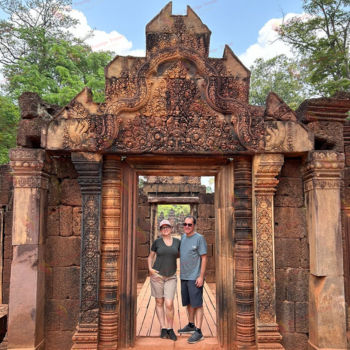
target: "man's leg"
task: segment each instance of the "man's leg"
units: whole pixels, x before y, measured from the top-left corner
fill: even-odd
[[[188,317],[189,323],[195,323],[194,321],[195,309],[190,306],[192,305],[187,305]]]
[[[195,326],[200,329],[201,329],[203,319],[204,315],[204,310],[203,306],[202,306],[195,309],[193,309],[195,313],[195,317],[196,321],[195,322]]]

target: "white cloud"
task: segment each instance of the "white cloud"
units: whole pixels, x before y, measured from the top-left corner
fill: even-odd
[[[139,49],[132,49],[133,44],[125,36],[121,34],[116,31],[112,31],[108,33],[104,31],[98,30],[94,30],[94,36],[86,41],[87,44],[91,46],[93,51],[113,51],[117,55],[127,56],[128,55],[145,57],[145,50]],[[71,10],[69,13],[72,17],[77,19],[81,22],[75,28],[71,28],[70,31],[71,33],[80,38],[84,38],[92,29],[88,24],[85,15],[81,12],[77,10]]]
[[[247,68],[250,68],[253,64],[255,60],[259,58],[270,59],[278,55],[283,54],[289,57],[293,57],[290,47],[281,41],[276,39],[278,38],[277,32],[282,22],[282,18],[276,18],[270,20],[260,29],[258,38],[256,43],[250,46],[243,54],[239,55],[239,58]],[[284,20],[287,21],[291,19],[292,17],[297,16],[301,17],[303,20],[309,18],[304,14],[298,14],[290,13],[286,15]]]

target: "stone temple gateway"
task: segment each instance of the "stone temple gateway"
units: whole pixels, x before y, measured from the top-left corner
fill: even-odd
[[[93,102],[91,91],[87,87],[53,116],[40,112],[48,106],[42,101],[40,108],[28,104],[22,112],[17,148],[10,151],[12,176],[1,176],[10,185],[6,193],[13,196],[13,204],[2,208],[5,219],[5,239],[3,283],[3,299],[9,300],[8,349],[122,349],[133,347],[135,341],[137,284],[138,175],[161,176],[215,176],[215,256],[218,342],[223,349],[347,349],[347,308],[349,297],[350,173],[350,134],[345,122],[350,105],[350,96],[343,92],[329,98],[307,100],[294,112],[273,91],[267,96],[265,107],[249,105],[249,73],[227,45],[221,59],[209,57],[210,31],[189,6],[186,16],[173,15],[171,2],[146,27],[146,58],[117,56],[105,69],[107,99],[101,104]]]

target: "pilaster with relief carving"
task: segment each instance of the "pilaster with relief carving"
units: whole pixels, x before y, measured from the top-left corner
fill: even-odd
[[[8,330],[8,348],[14,349],[23,348],[40,350],[44,348],[44,322],[45,286],[44,259],[45,249],[44,245],[45,219],[45,211],[47,207],[47,191],[49,187],[49,180],[50,158],[44,149],[12,149],[10,152],[11,166],[14,178],[14,209],[12,238],[13,256],[11,267],[10,296]]]
[[[274,232],[274,209],[273,198],[278,181],[275,177],[278,175],[284,162],[284,158],[282,154],[262,154],[254,157],[253,164],[253,235],[255,259],[254,265],[255,277],[255,295],[256,315],[257,337],[258,349],[284,349],[280,343],[282,339],[276,319],[276,296],[275,273]]]
[[[82,152],[72,153],[72,160],[79,175],[78,181],[81,189],[82,197],[82,231],[81,270],[80,293],[80,303],[79,324],[76,332],[73,337],[73,349],[83,349],[88,350],[97,349],[98,337],[99,315],[99,292],[100,270],[100,243],[101,209],[102,169],[102,155]]]

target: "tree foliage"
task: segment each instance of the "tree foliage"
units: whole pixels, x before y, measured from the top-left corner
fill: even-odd
[[[251,68],[250,104],[264,106],[268,95],[270,91],[277,93],[292,109],[296,109],[303,100],[310,94],[309,87],[303,79],[303,67],[300,66],[297,61],[288,58],[284,55],[280,55],[268,60],[265,60],[261,58],[256,60]]]
[[[7,95],[16,101],[21,93],[25,91],[37,92],[47,102],[65,105],[85,86],[91,87],[94,92],[94,100],[101,103],[104,99],[104,67],[113,57],[112,52],[93,52],[89,46],[84,43],[84,39],[75,38],[68,30],[79,22],[69,16],[71,0],[29,0],[25,1],[15,0],[0,1],[0,6],[10,17],[6,20],[0,21],[0,30],[2,34],[0,40],[0,62],[4,64],[3,73],[7,80],[3,88]],[[86,38],[93,34],[87,33]]]
[[[325,96],[328,96],[339,90],[350,91],[350,85],[349,48],[350,42],[349,38],[350,30],[350,0],[303,0],[303,8],[306,13],[302,16],[296,16],[290,19],[285,19],[280,27],[276,29],[279,36],[279,39],[290,45],[301,60],[305,68],[307,82],[313,85],[318,93]]]
[[[178,218],[182,212],[183,212],[185,216],[190,215],[190,205],[183,205],[179,204],[175,205],[168,204],[164,204],[162,205],[158,205],[158,217],[162,211],[165,219],[168,219],[170,210],[173,209],[174,209],[175,213],[175,217]]]
[[[20,115],[18,107],[13,104],[7,97],[0,96],[0,164],[7,163],[9,161],[8,154],[8,149],[16,147],[16,137],[17,127]]]

